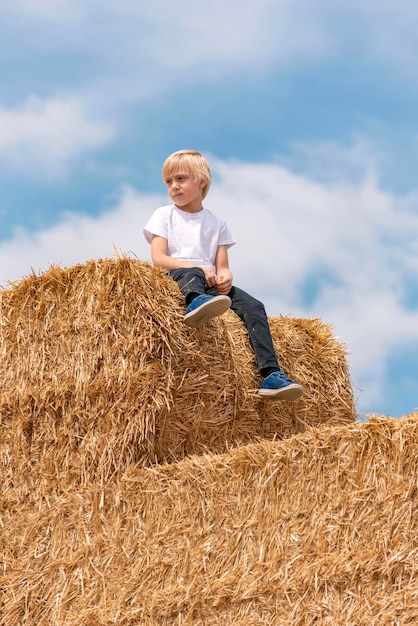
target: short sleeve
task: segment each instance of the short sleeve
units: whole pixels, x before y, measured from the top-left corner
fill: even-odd
[[[225,221],[221,220],[219,232],[219,245],[224,245],[228,247],[228,248],[232,246],[237,242],[229,230],[227,225]]]
[[[164,209],[166,207],[161,207],[156,210],[148,221],[143,230],[144,235],[147,242],[151,244],[153,235],[159,236],[168,239],[168,229],[167,218]]]

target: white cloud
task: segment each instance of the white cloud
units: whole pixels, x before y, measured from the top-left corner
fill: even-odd
[[[106,72],[128,71],[129,76],[146,75],[147,68],[171,70],[165,77],[170,85],[170,73],[174,71],[177,81],[188,79],[183,70],[194,66],[202,77],[216,73],[217,77],[239,67],[245,72],[280,66],[285,62],[294,63],[296,59],[310,64],[313,60],[354,50],[366,56],[370,55],[404,71],[406,62],[416,61],[417,41],[414,28],[418,14],[417,4],[412,0],[404,0],[401,7],[390,0],[364,2],[359,0],[347,0],[334,3],[322,0],[250,0],[246,2],[217,0],[197,6],[192,0],[179,0],[174,4],[166,0],[140,3],[135,0],[120,0],[116,3],[109,0],[17,0],[12,3],[0,0],[0,7],[5,17],[2,39],[24,32],[27,49],[83,52],[94,58],[108,59]]]
[[[154,208],[163,202],[163,196],[143,196],[126,187],[122,192],[115,208],[106,211],[98,218],[68,213],[58,225],[36,232],[28,232],[23,229],[16,230],[13,237],[0,243],[0,265],[2,274],[0,283],[4,286],[34,272],[38,274],[44,271],[51,265],[71,266],[95,258],[105,258],[112,257],[116,250],[121,253],[131,253],[146,260],[150,258],[148,246],[142,236],[142,226]]]
[[[140,16],[152,26],[152,35],[148,41],[147,49],[163,68],[198,67],[203,74],[211,66],[224,73],[239,65],[245,72],[260,71],[261,63],[265,68],[306,53],[317,59],[327,48],[330,38],[322,29],[315,13],[304,3],[303,11],[299,11],[299,3],[292,0],[260,0],[243,3],[237,0],[226,3],[222,0],[214,0],[210,3],[201,3],[197,12],[194,0],[183,0],[175,6],[163,0],[141,6]],[[165,38],[167,45],[160,45]]]
[[[65,22],[72,21],[76,16],[80,16],[82,9],[84,3],[76,0],[16,0],[11,4],[8,0],[0,1],[0,8],[7,14],[15,15],[49,22],[54,21]]]
[[[342,8],[341,21],[348,22],[343,18],[351,16],[350,38],[354,38],[357,31],[357,39],[363,50],[367,50],[370,56],[408,76],[412,73],[416,76],[416,63],[414,63],[418,50],[418,41],[416,35],[416,26],[418,18],[418,5],[415,0],[403,0],[401,4],[390,0],[370,0],[366,3],[361,0],[349,0]]]
[[[105,123],[91,120],[79,99],[73,97],[67,98],[53,98],[45,100],[32,96],[27,99],[21,107],[12,109],[0,105],[0,158],[3,169],[12,169],[35,175],[58,176],[62,175],[74,159],[89,151],[96,150],[106,144],[113,138],[115,131]]]
[[[291,144],[292,152],[286,158],[280,157],[279,163],[294,171],[302,171],[315,180],[341,183],[342,181],[359,184],[364,180],[366,174],[369,179],[377,178],[380,170],[388,162],[388,155],[374,142],[359,135],[353,137],[350,145],[345,146],[335,140],[303,142],[297,140]]]
[[[246,79],[301,64],[309,66],[327,59],[337,59],[358,52],[365,60],[371,59],[403,71],[414,71],[417,48],[417,39],[412,25],[416,22],[416,8],[408,1],[401,11],[388,3],[348,1],[331,4],[324,0],[256,0],[249,2],[214,0],[210,3],[200,3],[198,11],[193,0],[179,0],[176,4],[163,0],[146,3],[129,0],[115,2],[94,0],[17,0],[11,4],[0,0],[1,11],[6,17],[0,25],[0,37],[6,50],[8,64],[26,59],[39,58],[37,71],[47,78],[53,66],[49,61],[44,65],[45,59],[62,59],[64,69],[69,58],[84,60],[84,67],[75,83],[80,93],[103,110],[118,110],[127,103],[142,102],[198,81],[210,87],[221,79],[230,76]],[[57,85],[65,84],[66,74],[54,76]],[[25,48],[15,47],[15,42],[24,39]]]
[[[360,399],[361,411],[385,410],[385,380],[389,356],[418,343],[418,311],[406,304],[411,290],[418,292],[416,251],[418,247],[418,196],[402,197],[383,191],[372,176],[361,182],[344,181],[318,182],[306,176],[298,175],[280,165],[235,162],[227,163],[214,158],[210,161],[216,178],[205,205],[219,214],[220,209],[239,243],[231,249],[230,258],[236,284],[264,300],[269,315],[317,317],[334,326],[335,332],[350,349],[355,384],[365,390]],[[34,269],[37,273],[52,264],[71,265],[88,259],[114,256],[114,248],[125,253],[131,252],[141,259],[149,259],[149,250],[141,232],[144,223],[156,207],[167,202],[166,196],[140,194],[126,187],[116,205],[97,219],[68,214],[58,226],[36,233],[16,232],[13,238],[0,244],[0,264],[3,280],[14,280]],[[307,293],[312,284],[315,288],[307,300]]]

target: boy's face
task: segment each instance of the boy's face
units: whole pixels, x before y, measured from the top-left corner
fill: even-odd
[[[201,211],[202,207],[202,191],[206,184],[206,181],[197,179],[189,172],[184,168],[176,171],[171,175],[165,178],[165,182],[170,197],[174,204],[183,210],[191,212]]]

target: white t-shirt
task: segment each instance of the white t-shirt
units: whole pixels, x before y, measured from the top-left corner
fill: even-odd
[[[175,205],[168,205],[159,208],[154,212],[144,228],[144,235],[148,243],[151,243],[153,234],[167,239],[169,256],[194,263],[198,266],[212,267],[215,272],[215,259],[218,246],[223,245],[230,247],[236,243],[225,222],[205,208],[196,213],[191,213],[181,210]]]

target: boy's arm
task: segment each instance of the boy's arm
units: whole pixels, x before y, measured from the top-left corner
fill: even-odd
[[[221,295],[227,295],[230,291],[232,287],[232,283],[233,277],[232,273],[229,268],[229,262],[228,257],[227,246],[223,245],[218,246],[215,262],[216,270],[216,279],[215,286]]]
[[[152,261],[155,266],[163,268],[167,271],[187,267],[196,267],[196,264],[191,262],[175,258],[168,255],[168,242],[164,237],[153,235],[151,243],[151,255]],[[212,268],[208,267],[199,266],[204,271],[208,286],[215,286],[215,282],[216,278]]]

